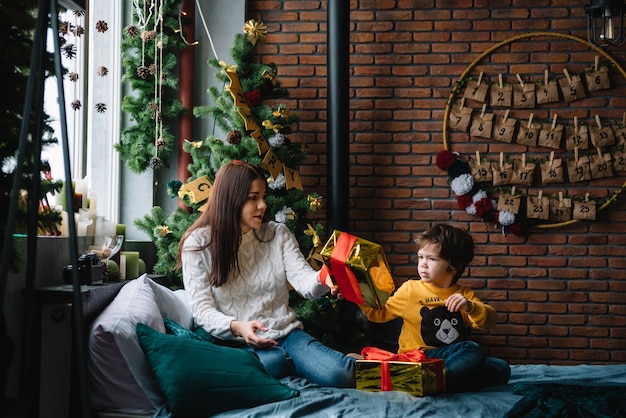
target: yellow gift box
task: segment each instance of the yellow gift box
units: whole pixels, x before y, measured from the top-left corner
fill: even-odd
[[[402,391],[418,396],[427,396],[445,391],[445,360],[425,358],[420,350],[415,350],[415,353],[420,352],[422,356],[416,356],[411,352],[400,354],[395,354],[382,350],[370,347],[366,347],[363,352],[365,360],[356,360],[356,389],[368,391]]]
[[[383,250],[380,245],[341,231],[335,230],[323,248],[320,253],[334,280],[346,300],[377,309],[381,308],[396,288]]]

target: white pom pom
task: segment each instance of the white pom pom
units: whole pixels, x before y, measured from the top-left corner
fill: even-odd
[[[467,174],[462,174],[451,181],[451,188],[454,193],[458,196],[462,196],[466,194],[471,191],[474,185],[474,179],[472,175],[465,173]]]
[[[498,216],[498,221],[501,225],[506,226],[512,225],[515,221],[515,214],[509,211],[499,211]]]

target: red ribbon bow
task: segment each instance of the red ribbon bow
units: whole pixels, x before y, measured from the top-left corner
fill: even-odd
[[[374,360],[381,361],[381,391],[389,391],[393,390],[389,366],[389,361],[421,362],[430,359],[424,352],[423,350],[413,350],[398,354],[374,347],[363,347],[361,354],[365,360]]]

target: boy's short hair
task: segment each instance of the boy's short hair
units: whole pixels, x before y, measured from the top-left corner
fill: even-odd
[[[474,242],[470,234],[463,229],[446,224],[435,224],[429,229],[425,231],[415,239],[418,251],[427,244],[438,244],[440,248],[440,257],[446,260],[454,268],[455,272],[453,279],[453,284],[456,283],[466,268],[474,258]]]

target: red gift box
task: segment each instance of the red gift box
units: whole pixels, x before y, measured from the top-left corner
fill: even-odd
[[[445,391],[445,364],[443,359],[433,359],[426,356],[422,350],[415,350],[400,354],[396,354],[373,347],[366,347],[362,350],[363,360],[356,360],[356,389],[371,391],[390,391],[395,390],[402,391],[419,396],[426,396]]]

